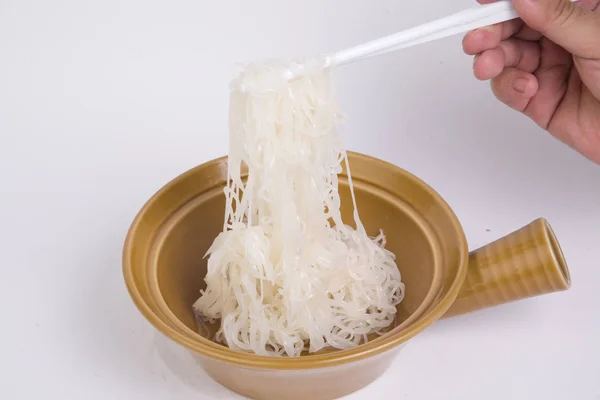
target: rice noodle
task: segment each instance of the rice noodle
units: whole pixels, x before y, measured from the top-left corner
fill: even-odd
[[[205,278],[207,286],[194,305],[194,310],[207,322],[221,321],[215,340],[233,349],[263,355],[299,356],[304,350],[313,353],[325,348],[347,349],[366,342],[369,334],[378,333],[393,324],[397,306],[404,298],[404,287],[393,253],[385,249],[385,238],[382,232],[375,239],[368,236],[358,214],[347,156],[337,130],[340,115],[332,93],[329,72],[322,67],[322,59],[307,60],[301,77],[288,83],[281,72],[290,64],[274,62],[248,66],[232,84],[231,90],[228,183],[225,189],[226,205],[224,227],[208,251],[208,272]],[[338,174],[342,172],[342,162],[346,165],[353,203],[355,229],[341,221]],[[247,180],[241,178],[243,167],[247,167]]]

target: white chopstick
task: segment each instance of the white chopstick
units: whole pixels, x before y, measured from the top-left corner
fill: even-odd
[[[509,0],[501,0],[497,2],[471,8],[431,22],[390,35],[332,54],[328,58],[328,66],[338,66],[372,57],[451,36],[457,34],[517,18],[517,14]]]
[[[359,58],[351,58],[339,59],[335,56],[332,60],[330,57],[331,66],[348,64],[352,62],[386,54],[391,52],[434,41],[483,27],[492,25],[517,18],[518,17],[507,14],[498,14],[472,22],[467,23],[450,28],[445,29],[435,33],[421,37],[417,39],[402,42],[394,46],[375,52],[371,52]]]

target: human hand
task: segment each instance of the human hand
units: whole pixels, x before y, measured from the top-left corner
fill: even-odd
[[[474,75],[481,80],[491,80],[492,91],[498,99],[510,107],[526,115],[561,141],[596,163],[600,165],[600,0],[579,0],[577,4],[564,0],[511,0],[520,18],[470,32],[464,37],[463,48],[466,53],[474,56]],[[481,3],[490,3],[496,0],[476,0]]]

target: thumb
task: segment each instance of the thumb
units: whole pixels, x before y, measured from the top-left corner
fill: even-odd
[[[549,39],[571,53],[582,58],[600,59],[600,14],[586,9],[570,0],[513,0],[513,5],[519,16],[527,25],[541,33]]]

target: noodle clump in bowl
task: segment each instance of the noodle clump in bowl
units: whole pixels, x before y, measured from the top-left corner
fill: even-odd
[[[325,349],[348,349],[367,342],[372,335],[379,335],[394,324],[398,305],[404,298],[405,287],[393,253],[387,249],[384,231],[375,237],[368,236],[359,216],[347,154],[338,131],[341,116],[331,87],[330,72],[318,58],[304,63],[303,74],[289,82],[283,73],[289,65],[277,62],[250,65],[231,84],[229,147],[227,181],[224,191],[226,202],[223,229],[207,252],[208,262],[205,287],[193,306],[199,323],[218,323],[220,327],[212,339],[233,349],[261,355],[298,357],[304,352],[315,353]],[[353,209],[353,227],[342,221],[338,176],[346,168]]]

